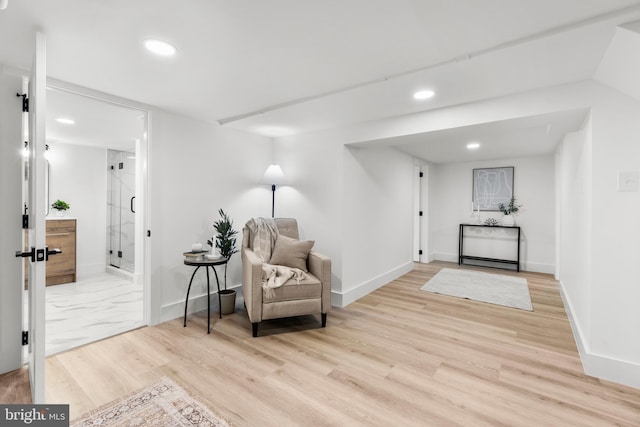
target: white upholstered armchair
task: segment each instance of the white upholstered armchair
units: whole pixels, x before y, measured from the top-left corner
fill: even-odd
[[[252,324],[253,337],[257,336],[259,323],[264,320],[320,313],[322,327],[326,327],[326,318],[331,306],[331,259],[325,256],[309,250],[314,243],[310,241],[299,241],[297,220],[289,218],[276,218],[277,238],[273,243],[272,252],[267,263],[294,267],[295,271],[306,270],[303,275],[288,279],[283,285],[265,289],[263,285],[263,262],[259,248],[254,249],[256,231],[251,226],[253,219],[243,227],[242,259],[243,281],[243,294],[248,316]]]

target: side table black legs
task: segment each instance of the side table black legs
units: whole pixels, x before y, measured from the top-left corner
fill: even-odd
[[[187,312],[187,308],[190,290],[194,277],[200,266],[197,266],[192,275],[190,280],[186,297],[185,304],[184,318],[184,322],[183,326],[186,327]]]
[[[208,268],[206,265],[205,267],[207,279],[207,333],[210,334],[210,284]]]
[[[219,280],[216,269],[213,266],[211,267],[214,272],[216,279],[218,293],[218,298],[219,306],[218,304],[219,310],[219,318],[222,319],[222,315],[221,310],[222,310],[221,301],[221,295],[220,291]]]
[[[204,266],[206,271],[207,281],[207,333],[210,333],[210,277],[208,268],[211,267],[215,275],[218,294],[219,317],[222,319],[221,306],[221,299],[219,278],[216,271],[215,266],[219,265],[223,265],[227,263],[229,259],[222,259],[224,260],[212,261],[191,261],[185,260],[183,264],[196,267],[191,277],[188,288],[185,303],[184,319],[183,326],[186,327],[188,303],[190,291],[195,276],[200,267]]]

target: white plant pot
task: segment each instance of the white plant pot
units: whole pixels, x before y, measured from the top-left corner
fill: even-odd
[[[514,226],[515,224],[514,218],[513,215],[504,215],[502,219],[502,225],[505,226]]]

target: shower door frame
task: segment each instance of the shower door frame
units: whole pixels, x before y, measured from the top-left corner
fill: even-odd
[[[107,265],[117,268],[135,275],[136,271],[136,255],[136,231],[135,202],[137,186],[137,179],[138,170],[136,153],[140,148],[136,146],[136,152],[125,151],[118,149],[107,148],[108,178],[107,188],[109,193],[107,203],[109,208],[107,214],[108,242]],[[125,240],[123,244],[123,234],[127,238],[133,236],[133,251]],[[132,184],[127,178],[132,167],[134,171]],[[133,218],[133,229],[129,224],[129,218]],[[126,184],[123,187],[123,182],[131,184],[129,192]],[[133,271],[129,271],[128,265],[133,265]],[[117,182],[120,187],[114,188]],[[112,154],[120,156],[116,159]],[[114,219],[117,211],[117,221]],[[116,194],[119,199],[115,202]],[[134,157],[127,157],[132,153]],[[113,235],[117,229],[117,236]],[[127,232],[122,231],[124,227]]]

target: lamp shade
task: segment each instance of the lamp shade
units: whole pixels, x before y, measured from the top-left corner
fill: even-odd
[[[280,166],[276,164],[271,164],[266,171],[260,182],[266,185],[281,185],[285,184],[285,176]]]

